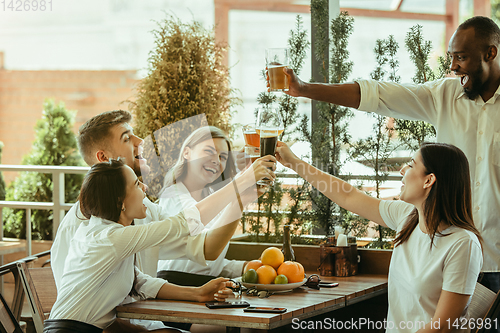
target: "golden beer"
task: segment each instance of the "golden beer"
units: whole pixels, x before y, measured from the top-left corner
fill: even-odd
[[[284,72],[283,71],[286,66],[281,65],[275,66],[272,65],[268,67],[269,80],[270,86],[271,91],[287,91],[289,90],[289,86],[288,79]]]

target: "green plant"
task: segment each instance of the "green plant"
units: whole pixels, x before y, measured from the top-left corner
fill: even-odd
[[[23,158],[22,165],[76,166],[84,166],[83,160],[78,152],[75,135],[72,131],[75,112],[67,110],[61,101],[57,106],[53,100],[45,100],[43,107],[43,114],[42,119],[38,121],[35,127],[36,137],[30,153]],[[7,188],[6,200],[11,201],[51,202],[53,187],[51,175],[37,172],[22,172]],[[33,239],[52,240],[52,230],[53,212],[46,210],[33,210],[31,217]],[[26,237],[26,211],[17,209],[6,209],[4,232],[6,236],[21,238]],[[84,175],[65,175],[65,202],[76,202]]]
[[[354,115],[349,108],[322,102],[317,104],[319,116],[317,121],[309,131],[309,118],[304,115],[301,125],[301,129],[305,138],[311,145],[313,164],[317,167],[332,175],[339,176],[339,172],[344,162],[340,157],[342,144],[346,144],[351,140],[348,131],[348,120]],[[317,52],[314,56],[323,64],[324,82],[341,83],[346,81],[351,72],[353,64],[349,59],[349,53],[347,49],[348,41],[353,29],[353,18],[343,11],[338,17],[332,20],[330,39],[316,38],[316,48]],[[310,217],[314,223],[322,228],[327,234],[332,233],[335,225],[341,224],[348,217],[347,212],[318,191],[312,188],[308,188],[308,196],[312,204]],[[328,20],[328,13],[319,9],[316,14],[312,12],[312,22],[318,27],[324,26],[324,20]],[[312,0],[310,6],[321,8],[326,5],[325,0]],[[324,51],[330,47],[331,60],[329,66],[324,58]],[[325,32],[320,30],[320,34]]]
[[[135,101],[130,102],[129,106],[135,117],[135,124],[134,131],[141,137],[145,138],[165,126],[190,117],[204,113],[209,125],[217,126],[231,135],[231,107],[240,101],[232,96],[232,90],[229,85],[229,71],[222,61],[226,47],[216,42],[213,31],[206,30],[199,22],[184,23],[173,16],[168,17],[158,24],[158,29],[153,31],[155,39],[155,47],[150,53],[148,64],[148,75],[138,83]],[[171,165],[176,158],[175,148],[180,149],[183,140],[179,140],[177,132],[160,138],[153,137],[154,151],[146,151],[145,155],[159,154],[161,145],[168,145],[171,150],[172,154],[161,154],[160,158],[162,165]],[[161,178],[155,183],[148,184],[153,190],[161,188]],[[186,130],[192,131],[195,127]],[[163,175],[167,170],[162,170]],[[195,126],[202,124],[191,124]]]
[[[491,6],[491,18],[498,24],[496,25],[500,25],[500,0],[490,0]]]
[[[441,57],[439,59],[440,67],[437,74],[433,72],[428,63],[429,55],[432,49],[432,43],[429,41],[425,41],[422,32],[422,27],[418,24],[410,28],[405,40],[406,47],[410,54],[410,58],[416,67],[416,71],[415,75],[412,79],[414,83],[420,84],[440,78],[444,77],[449,71],[449,55],[445,58]],[[417,151],[422,142],[435,138],[436,134],[434,126],[423,121],[416,121],[397,119],[395,122],[395,128],[399,135],[399,137],[406,147],[412,151]]]
[[[5,194],[6,196],[5,187],[6,186],[3,178],[3,175],[0,171],[0,200],[5,200]],[[4,144],[0,140],[0,163],[1,165],[2,152]]]
[[[242,221],[243,230],[247,230],[247,224],[250,224],[249,231],[253,240],[260,241],[259,234],[264,232],[263,241],[278,240],[281,236],[281,226],[286,219],[288,222],[295,221],[297,224],[297,216],[300,215],[301,208],[301,204],[304,200],[304,195],[297,197],[294,187],[289,190],[284,189],[279,181],[276,181],[263,196],[258,199],[257,206],[258,214],[243,214]],[[283,120],[284,130],[280,137],[281,141],[288,141],[296,138],[300,133],[298,128],[294,126],[300,118],[297,112],[298,103],[298,99],[285,94],[276,94],[268,92],[261,92],[257,98],[259,105],[265,106],[275,102],[278,106],[278,110]],[[288,40],[288,44],[290,51],[290,60],[289,67],[299,74],[303,66],[307,48],[310,44],[307,40],[307,34],[303,27],[302,18],[297,14],[295,28],[290,31],[290,36]],[[281,202],[290,190],[291,196],[295,196],[292,200],[291,211],[291,215],[282,211]],[[255,110],[256,117],[259,110]],[[287,220],[285,216],[289,216]]]
[[[359,140],[351,146],[350,156],[354,159],[362,160],[364,164],[370,167],[374,170],[375,174],[372,179],[375,183],[375,194],[376,198],[380,198],[380,191],[382,183],[386,181],[388,177],[388,169],[387,164],[394,151],[400,147],[401,143],[395,143],[396,139],[394,127],[390,126],[391,118],[380,115],[371,113],[367,115],[375,119],[373,126],[373,134],[367,138]],[[377,66],[374,71],[370,74],[371,78],[378,81],[382,81],[388,73],[388,81],[399,82],[400,78],[397,74],[399,63],[396,56],[399,46],[392,35],[385,40],[380,39],[376,41],[376,45],[374,51],[376,58]],[[369,244],[368,247],[387,248],[392,246],[383,239],[396,235],[393,230],[378,225],[376,229],[379,235],[377,240]],[[358,223],[363,223],[363,219],[359,218]]]

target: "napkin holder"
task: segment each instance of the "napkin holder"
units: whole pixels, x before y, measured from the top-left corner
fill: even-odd
[[[357,244],[349,244],[346,246],[336,246],[332,244],[322,244],[320,247],[320,265],[318,269],[320,276],[340,276],[344,277],[358,274],[358,263]]]

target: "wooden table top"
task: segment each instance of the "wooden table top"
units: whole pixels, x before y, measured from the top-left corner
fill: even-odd
[[[287,292],[278,292],[267,298],[261,299],[255,296],[243,295],[241,299],[247,301],[251,306],[286,307],[288,311],[282,314],[260,313],[252,313],[244,312],[242,308],[218,309],[208,309],[204,303],[181,301],[151,300],[140,301],[117,307],[117,317],[128,318],[206,324],[230,327],[243,327],[269,330],[278,327],[292,323],[292,318],[304,319],[337,309],[362,300],[387,292],[387,276],[379,275],[359,275],[350,277],[321,277],[322,281],[338,282],[340,286],[333,288],[323,288],[316,290],[304,286]]]

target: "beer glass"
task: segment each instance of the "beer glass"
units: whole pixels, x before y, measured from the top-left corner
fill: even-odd
[[[259,108],[256,126],[256,131],[260,136],[260,156],[262,157],[268,155],[273,155],[274,157],[279,134],[280,136],[284,129],[281,116],[276,105],[272,104],[268,104]],[[256,183],[262,185],[272,185],[273,181],[266,179],[262,179]]]
[[[255,127],[252,123],[247,125],[243,126],[243,132],[245,143],[245,155],[250,158],[252,164],[257,158],[261,157],[260,156],[260,139],[259,135],[256,131]]]
[[[289,84],[288,79],[282,70],[289,65],[289,50],[286,48],[271,48],[266,50],[266,63],[268,70],[270,89],[270,91],[289,91]]]

